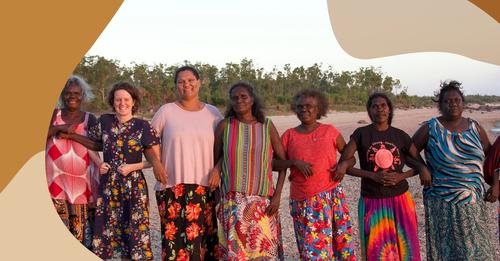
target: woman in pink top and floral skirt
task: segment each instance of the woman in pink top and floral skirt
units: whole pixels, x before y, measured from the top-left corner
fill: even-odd
[[[208,177],[214,166],[213,154],[214,138],[214,130],[222,116],[216,107],[200,101],[198,95],[201,84],[199,72],[195,68],[188,66],[183,66],[176,70],[174,80],[177,87],[179,99],[175,102],[165,104],[157,111],[152,120],[152,126],[161,135],[161,160],[166,170],[167,174],[165,185],[158,182],[155,188],[161,223],[162,251],[162,260],[212,260],[216,259],[218,241],[215,211],[215,200],[214,193],[208,189]]]
[[[317,122],[328,110],[328,102],[325,96],[317,90],[307,89],[296,94],[291,105],[292,109],[302,123],[294,128],[288,129],[281,137],[287,157],[292,163],[290,178],[291,183],[290,194],[290,210],[293,220],[296,239],[301,260],[355,260],[352,237],[352,226],[347,204],[341,184],[342,176],[336,176],[334,172],[337,162],[337,151],[342,152],[345,145],[343,137],[334,126]],[[306,166],[305,162],[309,163],[313,166]]]

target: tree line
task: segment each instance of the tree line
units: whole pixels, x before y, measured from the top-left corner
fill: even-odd
[[[222,68],[204,63],[192,63],[185,61],[181,64],[160,64],[150,65],[133,63],[129,65],[121,65],[120,61],[106,58],[101,56],[84,56],[72,74],[78,75],[88,82],[92,89],[95,97],[90,103],[85,105],[87,110],[99,113],[109,109],[106,100],[106,96],[113,83],[120,81],[127,81],[138,87],[142,99],[141,114],[150,115],[163,104],[175,100],[176,96],[176,91],[173,79],[175,70],[179,67],[187,64],[192,65],[199,70],[202,84],[200,91],[200,99],[221,108],[225,106],[228,100],[228,90],[232,84],[240,80],[249,81],[256,89],[258,94],[264,101],[269,112],[288,110],[290,101],[294,94],[303,88],[314,88],[323,91],[327,97],[334,110],[348,110],[352,111],[363,110],[369,95],[374,92],[381,91],[389,95],[397,107],[402,108],[433,106],[432,98],[428,96],[421,97],[408,95],[406,86],[402,86],[400,80],[387,75],[378,67],[364,67],[354,71],[335,72],[331,65],[324,69],[321,65],[316,63],[308,67],[301,66],[292,68],[289,63],[279,69],[275,67],[271,71],[267,71],[262,68],[257,68],[251,59],[243,59],[238,63],[226,63]],[[465,98],[481,104],[500,102],[500,96],[486,96],[474,95]]]

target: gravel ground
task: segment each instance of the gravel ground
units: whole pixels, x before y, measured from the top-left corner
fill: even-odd
[[[298,260],[298,255],[293,228],[293,223],[289,211],[289,184],[287,180],[283,190],[280,208],[280,214],[282,229],[282,237],[285,255],[286,260]],[[359,196],[360,180],[354,177],[346,176],[342,183],[343,184],[350,210],[351,217],[353,222],[355,247],[356,255],[360,256],[360,250],[359,231],[357,209]],[[146,170],[145,173],[148,184],[150,197],[150,209],[151,213],[150,218],[151,226],[152,246],[155,260],[160,260],[161,251],[160,225],[156,201],[153,189],[155,180],[151,171]],[[425,248],[425,240],[424,213],[421,188],[418,177],[414,177],[408,180],[410,184],[410,192],[416,203],[417,216],[418,222],[418,233],[420,240],[420,250],[423,261],[426,257]],[[500,249],[498,239],[497,204],[488,203],[488,213],[492,221],[490,225],[493,243],[496,247],[496,255],[500,257]]]

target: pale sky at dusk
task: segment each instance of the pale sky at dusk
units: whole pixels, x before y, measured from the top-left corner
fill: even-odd
[[[356,59],[345,52],[337,42],[330,23],[326,1],[305,1],[293,0],[265,1],[261,0],[251,1],[233,0],[209,1],[195,0],[173,1],[150,0],[148,1],[126,0],[88,53],[90,55],[100,55],[110,59],[116,59],[127,65],[132,62],[151,64],[165,63],[169,65],[180,63],[184,61],[209,63],[221,67],[228,62],[238,63],[243,58],[252,59],[257,67],[262,67],[269,71],[276,66],[279,70],[286,64],[309,67],[315,63],[322,64],[325,70],[331,65],[335,71],[352,70],[369,66],[380,67],[385,74],[400,80],[403,86],[407,86],[409,94],[424,95],[432,95],[437,88],[441,80],[454,79],[462,82],[466,94],[481,94],[500,95],[500,66],[493,65],[450,53],[415,53],[368,60]]]

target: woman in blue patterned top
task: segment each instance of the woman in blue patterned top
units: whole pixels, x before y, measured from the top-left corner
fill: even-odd
[[[425,150],[425,156],[432,178],[432,185],[424,187],[424,201],[426,222],[427,260],[494,260],[494,250],[491,243],[491,232],[487,227],[488,223],[484,199],[485,195],[485,183],[483,175],[483,163],[490,144],[486,132],[477,122],[469,118],[462,117],[464,105],[464,98],[461,88],[461,83],[454,81],[442,83],[439,91],[436,95],[438,106],[441,116],[431,119],[421,126],[414,135],[413,139],[418,151]]]

